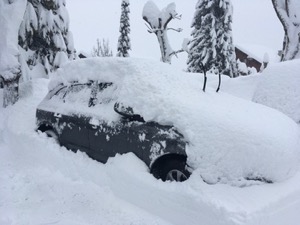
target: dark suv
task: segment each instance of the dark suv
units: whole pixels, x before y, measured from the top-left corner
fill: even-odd
[[[117,89],[114,83],[107,82],[90,81],[86,83],[73,82],[67,85],[60,84],[50,91],[45,98],[39,105],[36,112],[37,125],[37,129],[56,139],[58,143],[74,151],[80,150],[84,152],[93,159],[105,163],[109,157],[113,157],[117,154],[132,152],[145,163],[150,168],[150,172],[157,178],[164,180],[185,181],[190,175],[186,165],[186,142],[182,134],[178,132],[174,126],[166,125],[162,125],[153,121],[146,122],[141,115],[135,114],[132,108],[117,101],[114,93]]]

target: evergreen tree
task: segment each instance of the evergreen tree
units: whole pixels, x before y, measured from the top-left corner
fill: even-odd
[[[193,30],[191,34],[192,38],[189,45],[188,66],[188,72],[202,72],[201,62],[207,70],[211,70],[233,77],[237,76],[237,66],[232,37],[232,31],[231,27],[232,19],[232,6],[230,0],[199,0],[196,6],[196,10],[192,24]]]
[[[129,55],[128,51],[131,50],[131,45],[129,36],[130,30],[129,15],[130,11],[129,6],[130,5],[129,0],[122,0],[121,8],[120,27],[119,32],[120,30],[120,35],[118,41],[118,47],[117,52],[118,50],[117,56],[120,57],[129,57]]]
[[[69,20],[65,0],[28,0],[25,14],[19,32],[19,44],[23,49],[22,60],[22,72],[27,65],[30,70],[39,63],[43,65],[46,74],[53,71],[66,61],[70,59],[70,60],[75,58],[75,51],[73,45],[73,38],[69,30]]]

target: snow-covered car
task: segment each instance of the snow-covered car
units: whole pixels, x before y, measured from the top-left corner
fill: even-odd
[[[48,94],[37,108],[36,115],[38,130],[45,133],[67,148],[75,151],[79,150],[96,160],[105,163],[109,157],[113,157],[117,154],[122,154],[132,152],[149,166],[151,172],[155,177],[163,180],[178,181],[183,181],[187,179],[190,174],[186,167],[186,154],[185,149],[186,143],[182,134],[172,125],[163,125],[153,121],[145,121],[141,115],[135,114],[130,106],[125,106],[114,97],[117,90],[116,84],[109,82],[100,82],[97,80],[91,80],[81,83],[75,80],[68,84],[58,84],[55,88],[50,90]],[[111,117],[116,117],[114,121],[107,120],[104,115]],[[76,112],[72,111],[76,107]]]
[[[149,60],[128,58],[114,58],[108,57],[77,60],[69,63],[52,75],[52,79],[49,85],[49,93],[37,108],[37,124],[39,129],[46,132],[50,136],[56,137],[61,144],[73,149],[80,149],[88,153],[92,157],[102,162],[117,153],[133,152],[145,162],[155,176],[164,180],[184,180],[189,176],[188,171],[192,172],[192,176],[201,177],[206,183],[229,183],[235,185],[245,185],[262,181],[273,182],[281,181],[293,175],[298,169],[299,161],[300,137],[298,125],[285,115],[271,108],[235,97],[222,92],[217,93],[214,89],[207,87],[206,93],[202,91],[203,75],[181,72],[169,65]]]

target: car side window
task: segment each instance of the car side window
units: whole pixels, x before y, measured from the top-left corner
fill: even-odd
[[[107,104],[114,100],[114,96],[116,87],[112,84],[114,83],[95,83],[95,85],[93,85],[91,98],[89,102],[89,106],[93,106],[101,104]],[[96,90],[98,91],[95,91]]]
[[[114,99],[114,93],[116,88],[115,87],[112,83],[100,83],[99,86],[99,91],[97,95],[97,103],[100,104],[106,104],[110,102]]]
[[[51,98],[52,99],[57,99],[62,101],[65,95],[68,88],[66,87],[67,86],[63,87],[57,91],[56,92]]]
[[[88,102],[91,94],[91,85],[89,84],[72,84],[74,85],[70,86],[66,92],[63,97],[65,103],[74,103],[83,105],[88,106]]]

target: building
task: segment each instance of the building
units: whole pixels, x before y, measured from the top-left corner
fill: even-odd
[[[251,53],[245,49],[239,46],[235,46],[236,59],[243,63],[245,63],[248,68],[255,68],[257,72],[260,72],[261,70],[261,68],[265,68],[266,66],[265,64],[265,67],[262,67],[263,63],[263,60],[255,56]],[[268,63],[267,61],[266,64]]]

